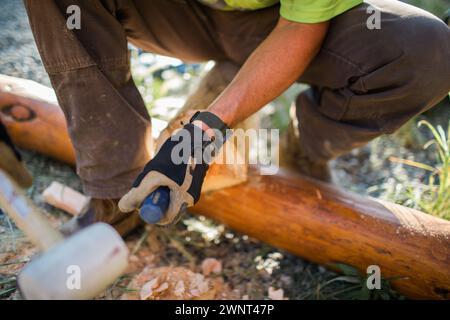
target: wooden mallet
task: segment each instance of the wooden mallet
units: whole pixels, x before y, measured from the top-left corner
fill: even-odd
[[[124,272],[128,264],[129,251],[119,234],[109,225],[102,223],[97,223],[73,235],[66,239],[50,225],[46,219],[24,194],[14,181],[4,172],[0,169],[0,206],[14,221],[19,228],[43,251],[24,267],[18,277],[18,283],[21,292],[26,299],[56,299],[60,300],[77,299],[90,299],[101,293]]]

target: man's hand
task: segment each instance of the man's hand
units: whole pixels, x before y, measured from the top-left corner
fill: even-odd
[[[32,178],[30,174],[22,163],[20,154],[14,146],[3,124],[0,121],[0,169],[5,171],[8,174],[23,188],[27,188],[31,186],[32,182]]]
[[[189,123],[166,140],[152,160],[148,162],[144,169],[134,182],[133,187],[119,202],[120,211],[128,212],[138,209],[147,197],[160,186],[167,186],[170,190],[170,202],[169,207],[163,219],[159,221],[158,225],[166,225],[176,222],[186,208],[195,204],[199,199],[203,182],[212,159],[223,143],[222,134],[227,127],[221,120],[211,113],[205,112],[195,114]],[[205,131],[206,128],[216,129],[214,136],[210,130]]]

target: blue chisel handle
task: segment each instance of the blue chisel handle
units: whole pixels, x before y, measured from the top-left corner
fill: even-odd
[[[162,186],[150,194],[144,201],[140,209],[140,216],[142,220],[149,224],[154,224],[160,221],[163,217],[169,206],[170,198],[170,190],[167,186]]]

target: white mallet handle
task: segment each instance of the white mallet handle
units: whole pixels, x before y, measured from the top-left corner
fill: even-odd
[[[28,199],[20,188],[4,171],[0,170],[0,206],[14,221],[19,228],[24,232],[26,236],[30,238],[32,242],[42,250],[46,250],[53,245],[63,240],[63,235],[53,228],[43,214]]]

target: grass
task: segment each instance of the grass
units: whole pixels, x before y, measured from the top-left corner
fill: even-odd
[[[391,281],[396,280],[400,280],[400,278],[393,278],[385,279],[381,277],[380,282],[380,289],[369,289],[367,284],[370,274],[362,274],[354,267],[341,263],[337,263],[329,266],[333,269],[340,271],[341,275],[334,275],[331,277],[328,276],[321,280],[317,281],[317,276],[313,276],[312,283],[313,285],[306,290],[302,296],[297,299],[330,300],[402,300],[406,298],[395,291],[391,286]]]
[[[368,277],[371,275],[363,275],[356,269],[348,265],[338,263],[333,266],[341,271],[343,275],[335,277],[321,284],[319,290],[322,290],[328,286],[335,283],[345,283],[349,285],[339,290],[335,290],[330,294],[323,296],[323,298],[328,299],[360,300],[380,300],[403,299],[405,298],[392,289],[390,281],[399,279],[396,278],[382,279],[380,281],[381,285],[380,289],[369,289],[367,283]]]
[[[16,291],[16,277],[14,276],[4,276],[0,275],[0,298],[4,298]]]
[[[423,120],[418,123],[419,127],[425,126],[431,133],[433,138],[424,145],[424,150],[434,146],[436,154],[436,165],[431,165],[411,160],[400,159],[395,157],[390,157],[390,161],[401,163],[428,172],[428,182],[417,186],[408,186],[405,191],[409,197],[421,210],[438,217],[445,219],[450,220],[450,120],[446,130],[440,125],[434,126],[428,121]]]

